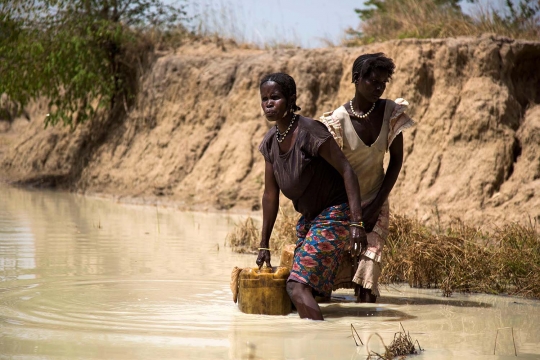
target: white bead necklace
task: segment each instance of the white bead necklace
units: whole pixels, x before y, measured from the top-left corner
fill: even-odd
[[[362,115],[360,115],[357,113],[355,111],[353,107],[352,98],[350,101],[350,105],[351,111],[357,118],[361,118],[361,119],[365,118],[373,111],[375,107],[375,103],[374,102],[370,110]]]
[[[275,127],[276,125],[276,138],[279,143],[280,143],[284,140],[292,126],[297,116],[296,114],[293,114],[293,116],[289,125],[285,132],[281,133],[280,132],[278,127],[276,123]]]

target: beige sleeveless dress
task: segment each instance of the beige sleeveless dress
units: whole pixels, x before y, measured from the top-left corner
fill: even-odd
[[[383,122],[379,136],[371,146],[365,145],[356,132],[346,109],[342,106],[332,112],[324,114],[319,120],[325,124],[342,150],[358,177],[361,192],[362,206],[367,205],[375,199],[382,185],[385,175],[383,164],[385,154],[396,136],[405,129],[411,127],[415,123],[404,113],[409,103],[401,98],[394,101],[386,100]],[[381,273],[381,267],[382,251],[389,232],[389,204],[387,199],[383,205],[376,224],[372,232],[367,234],[368,248],[362,255],[356,273],[352,279],[353,282],[371,290],[374,295],[379,296],[378,279]]]

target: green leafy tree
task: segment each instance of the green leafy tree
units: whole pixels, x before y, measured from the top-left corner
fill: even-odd
[[[99,109],[111,110],[119,106],[127,107],[133,97],[136,86],[136,75],[144,54],[151,50],[151,44],[144,41],[146,29],[167,30],[180,27],[187,19],[184,7],[167,5],[160,0],[0,0],[0,94],[5,93],[15,102],[23,106],[33,99],[44,97],[49,99],[50,114],[44,122],[54,125],[60,120],[72,126],[92,118]]]

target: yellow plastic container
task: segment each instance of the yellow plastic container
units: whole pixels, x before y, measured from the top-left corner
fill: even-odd
[[[286,290],[286,281],[290,273],[289,269],[282,267],[276,267],[268,268],[265,267],[261,268],[251,268],[243,269],[239,276],[239,281],[238,304],[240,310],[245,313],[252,314],[277,315],[288,315],[291,311],[291,302]]]

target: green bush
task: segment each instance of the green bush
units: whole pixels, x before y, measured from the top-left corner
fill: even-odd
[[[119,106],[126,107],[132,100],[136,87],[138,73],[153,45],[149,38],[147,29],[157,29],[168,31],[172,28],[182,28],[182,22],[187,20],[184,5],[176,7],[164,4],[161,0],[43,0],[39,1],[25,0],[0,0],[0,94],[6,94],[22,108],[32,99],[43,97],[49,99],[49,114],[44,123],[55,125],[60,119],[65,124],[73,126],[94,117],[99,109],[110,110]]]

